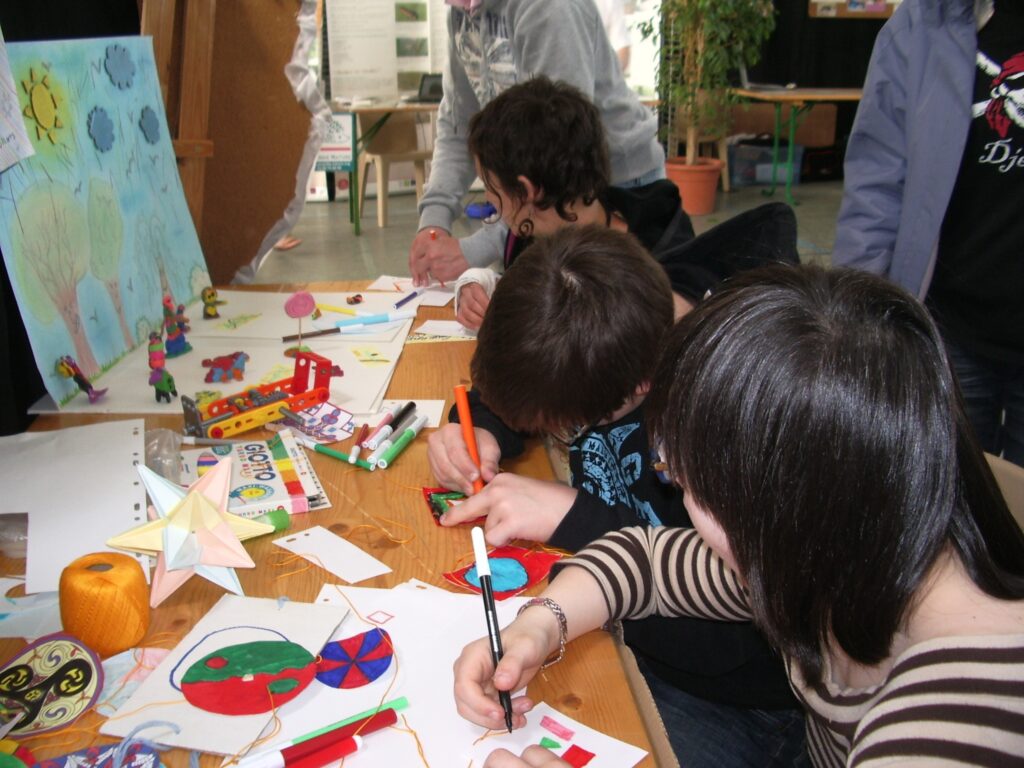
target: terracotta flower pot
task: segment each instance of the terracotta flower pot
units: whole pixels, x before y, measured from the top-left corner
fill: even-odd
[[[716,192],[723,164],[721,160],[713,158],[698,158],[696,165],[687,165],[683,159],[666,159],[666,175],[679,189],[682,200],[682,207],[689,215],[704,215],[713,212],[715,205]]]

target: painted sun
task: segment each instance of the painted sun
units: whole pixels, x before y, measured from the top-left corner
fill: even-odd
[[[38,80],[35,69],[29,68],[29,78],[22,80],[22,86],[29,98],[29,103],[24,110],[24,116],[35,122],[37,139],[41,140],[44,136],[53,144],[57,143],[56,130],[64,127],[58,115],[58,104],[56,96],[51,88],[48,75],[44,74]]]

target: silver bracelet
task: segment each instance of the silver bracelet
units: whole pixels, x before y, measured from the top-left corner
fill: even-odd
[[[543,663],[540,668],[544,669],[562,660],[565,653],[568,631],[566,616],[562,609],[553,599],[536,597],[527,601],[517,612],[517,617],[530,607],[537,606],[545,607],[553,613],[557,620],[559,628],[559,646],[557,656],[550,658]]]

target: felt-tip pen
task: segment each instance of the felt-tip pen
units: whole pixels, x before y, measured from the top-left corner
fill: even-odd
[[[379,446],[381,442],[388,438],[403,421],[415,410],[416,406],[415,401],[409,401],[396,410],[392,412],[392,417],[383,422],[380,426],[364,443],[364,447],[372,451],[376,450]]]
[[[410,426],[406,428],[387,450],[381,455],[376,464],[379,469],[386,469],[419,433],[429,420],[427,415],[421,415],[414,420]]]
[[[386,323],[415,318],[415,310],[398,310],[389,312],[367,315],[361,315],[336,321],[334,326],[339,329],[354,326]]]
[[[484,607],[492,659],[495,669],[503,656],[503,652],[491,579],[491,572],[482,528],[477,526],[472,529],[471,536],[476,564],[476,569],[480,584]],[[512,708],[510,692],[499,690],[498,694],[505,716],[505,723],[509,733],[512,733]]]
[[[354,463],[357,466],[372,471],[376,468],[376,465],[358,458],[353,462],[350,460],[350,456],[342,452],[327,447],[312,440],[295,434],[296,441],[307,448],[316,452],[347,463]]]
[[[369,427],[368,423],[364,422],[355,435],[352,446],[349,453],[349,464],[355,464],[358,458],[362,448],[362,444],[369,432]]]
[[[403,306],[422,294],[422,289],[415,289],[393,304],[394,309],[399,309]]]

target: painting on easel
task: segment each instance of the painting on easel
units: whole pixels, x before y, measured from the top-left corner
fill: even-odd
[[[0,244],[39,369],[53,401],[63,405],[80,391],[73,381],[56,371],[57,360],[71,355],[89,380],[95,379],[161,327],[163,298],[170,295],[175,304],[190,304],[210,280],[181,186],[167,124],[150,39],[138,37],[9,44],[8,51],[18,104],[36,153],[0,174]]]

